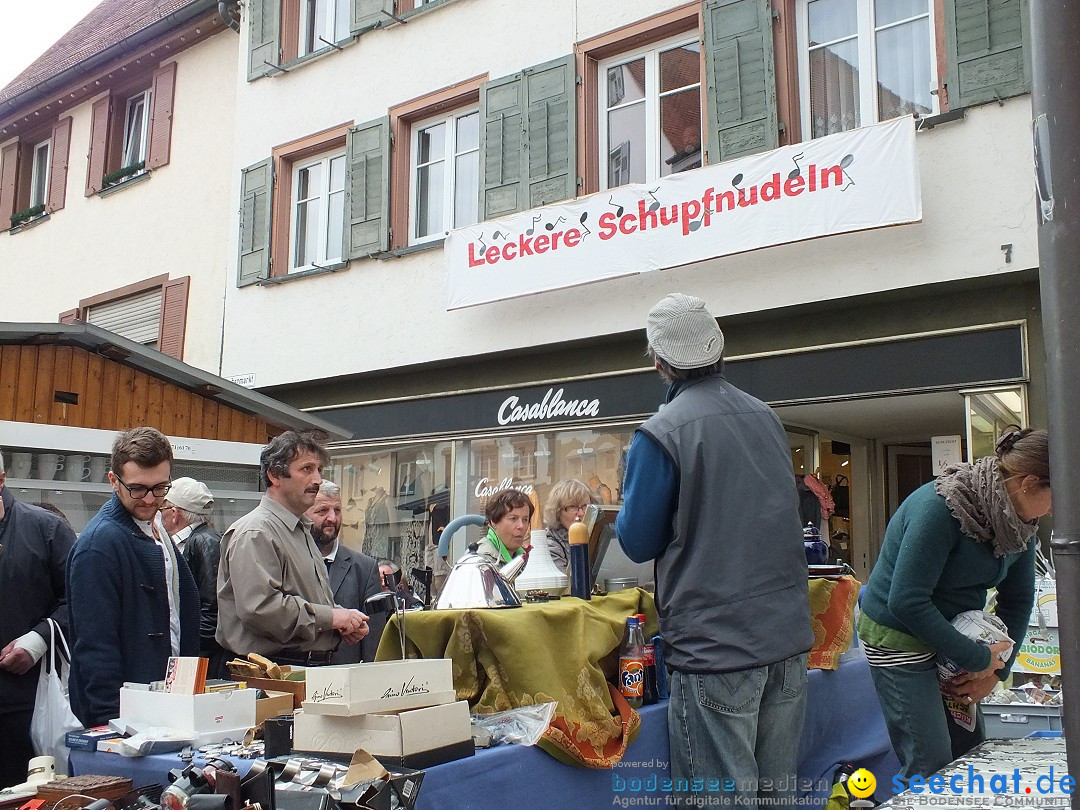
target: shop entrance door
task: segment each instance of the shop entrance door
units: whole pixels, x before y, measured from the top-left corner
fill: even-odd
[[[931,447],[927,445],[887,445],[887,470],[886,475],[888,483],[887,516],[891,518],[905,498],[916,489],[934,478],[931,455]]]

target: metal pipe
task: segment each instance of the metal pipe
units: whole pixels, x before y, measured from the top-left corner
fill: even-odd
[[[1046,360],[1051,466],[1054,497],[1054,528],[1051,544],[1055,557],[1062,673],[1064,733],[1070,774],[1080,774],[1080,426],[1075,418],[1080,409],[1080,320],[1076,315],[1076,304],[1080,299],[1080,163],[1080,55],[1080,5],[1073,0],[1039,0],[1030,4],[1033,79],[1032,100],[1033,109],[1041,299]],[[1072,808],[1080,810],[1080,795],[1073,793]]]

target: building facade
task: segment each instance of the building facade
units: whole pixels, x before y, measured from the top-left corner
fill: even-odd
[[[216,374],[220,359],[228,232],[232,224],[229,206],[238,38],[213,1],[125,2],[105,0],[81,22],[0,92],[0,264],[7,280],[0,320],[90,322]]]

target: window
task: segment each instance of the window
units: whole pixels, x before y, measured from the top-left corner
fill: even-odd
[[[299,55],[309,54],[330,46],[350,36],[349,0],[302,0],[301,11]]]
[[[161,287],[157,287],[146,292],[88,307],[86,311],[86,321],[140,344],[153,348],[158,348],[162,297]]]
[[[344,216],[345,154],[340,152],[318,157],[295,164],[293,181],[294,197],[292,226],[293,242],[292,260],[289,272],[295,272],[316,268],[340,261],[342,257]]]
[[[0,232],[45,219],[47,215],[63,209],[65,203],[72,118],[66,116],[51,124],[44,122],[15,140],[8,142],[0,151]]]
[[[170,280],[167,274],[147,279],[82,300],[77,307],[60,315],[60,323],[81,321],[94,325],[178,359],[182,359],[186,332],[186,317],[190,276]]]
[[[91,132],[85,195],[91,196],[132,176],[167,165],[170,161],[174,95],[177,63],[169,62],[148,75],[138,75],[139,71],[132,71],[134,77],[120,88],[116,87],[93,103],[91,110]]]
[[[910,114],[927,115],[937,113],[935,35],[929,0],[799,0],[799,26],[800,82],[804,133],[814,138]]]
[[[453,228],[474,224],[477,220],[479,193],[479,112],[474,110],[455,113],[437,120],[424,122],[414,126],[412,147],[413,163],[411,197],[413,201],[410,232],[413,243],[441,238],[445,232]]]
[[[33,158],[31,176],[30,198],[29,203],[31,208],[46,205],[49,186],[49,178],[51,141],[47,140],[33,146]]]
[[[148,114],[150,90],[148,90],[127,99],[123,140],[123,151],[121,159],[121,167],[128,167],[145,161]]]
[[[700,45],[696,38],[689,39],[685,36],[598,63],[599,79],[598,121],[602,188],[610,188],[633,182],[641,183],[702,166],[701,65]]]

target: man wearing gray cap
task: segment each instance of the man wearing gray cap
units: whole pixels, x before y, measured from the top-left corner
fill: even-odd
[[[190,477],[182,477],[173,480],[168,496],[160,509],[163,524],[187,562],[198,587],[200,598],[200,656],[209,659],[208,674],[210,678],[224,677],[223,652],[215,637],[218,618],[217,595],[217,574],[220,556],[220,536],[208,522],[214,506],[213,496],[205,484]]]
[[[672,293],[649,312],[646,330],[650,357],[669,386],[663,407],[637,430],[627,455],[623,508],[617,519],[617,537],[628,556],[639,563],[655,559],[657,608],[671,680],[669,727],[672,780],[734,780],[736,803],[794,804],[796,765],[806,702],[806,654],[812,644],[806,567],[790,453],[784,429],[768,406],[729,383],[722,374],[724,336],[701,298]],[[688,792],[676,794],[683,801],[696,795]]]

